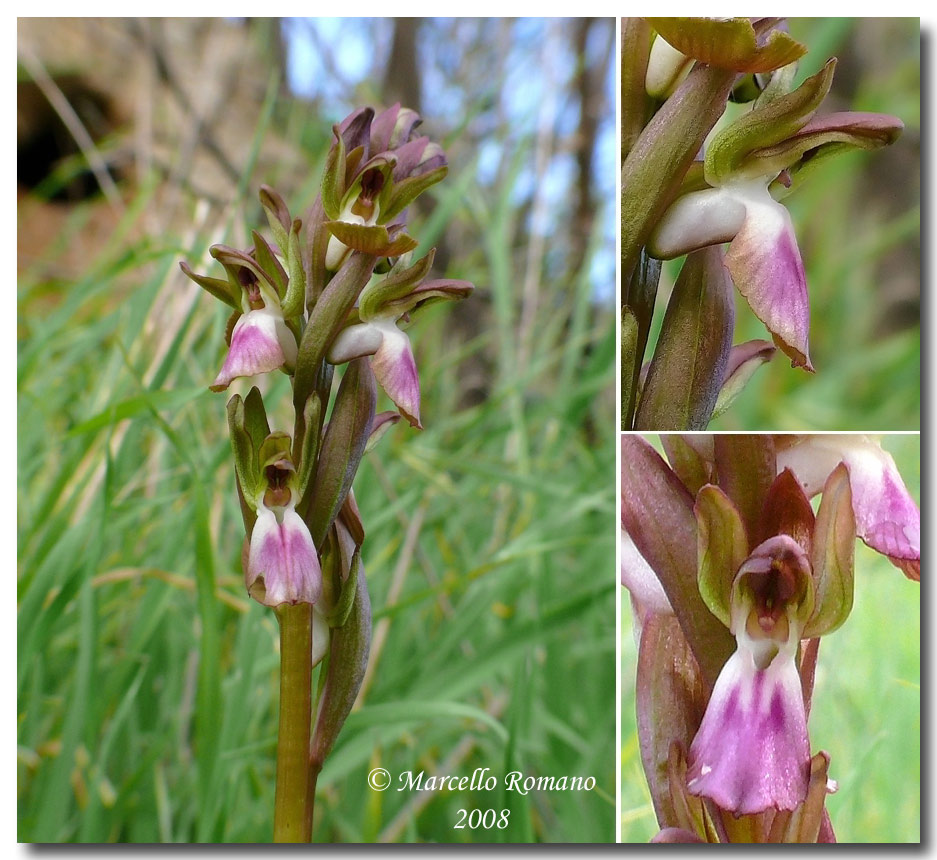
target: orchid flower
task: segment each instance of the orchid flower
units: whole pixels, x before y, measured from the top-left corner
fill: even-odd
[[[368,355],[377,380],[402,414],[415,427],[420,427],[420,393],[417,369],[408,335],[397,324],[403,319],[408,320],[413,312],[436,301],[463,299],[474,289],[469,282],[451,279],[422,281],[431,268],[434,256],[432,252],[413,265],[406,259],[400,260],[388,275],[365,288],[360,297],[357,313],[358,322],[353,321],[338,335],[328,354],[328,361],[337,364]]]
[[[226,268],[228,282],[196,274],[183,262],[182,269],[188,277],[235,309],[233,326],[229,323],[228,351],[220,372],[209,387],[216,392],[225,390],[236,377],[248,377],[281,369],[291,372],[295,366],[298,350],[297,337],[286,321],[284,307],[302,305],[295,297],[300,288],[297,283],[289,295],[286,273],[272,250],[259,235],[255,234],[256,246],[249,253],[216,244],[210,249],[213,256]]]
[[[790,215],[778,200],[791,190],[801,169],[828,155],[851,148],[873,149],[893,143],[903,127],[900,120],[888,115],[845,112],[820,117],[814,116],[832,83],[835,60],[828,61],[827,66],[792,92],[779,94],[787,76],[776,72],[777,86],[766,89],[752,110],[716,135],[706,152],[705,161],[689,171],[681,194],[666,211],[648,240],[648,252],[660,259],[671,259],[707,246],[730,242],[725,262],[735,284],[794,365],[813,371],[809,356],[809,306],[805,274]]]
[[[670,466],[640,437],[622,437],[622,580],[631,593],[641,625],[638,671],[639,733],[643,758],[661,827],[673,829],[664,841],[794,841],[833,841],[822,798],[835,785],[828,780],[829,757],[823,752],[811,757],[806,721],[820,637],[844,624],[852,605],[854,543],[857,535],[884,554],[910,576],[919,575],[919,513],[889,455],[866,437],[727,436],[663,436]],[[816,514],[808,497],[823,493]]]

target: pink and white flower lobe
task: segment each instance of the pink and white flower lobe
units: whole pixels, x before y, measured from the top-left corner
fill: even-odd
[[[210,387],[213,391],[224,391],[235,378],[252,376],[276,370],[282,367],[293,368],[298,351],[295,337],[287,326],[279,309],[264,307],[244,314],[237,321],[232,332],[230,346],[221,371]]]
[[[251,535],[247,571],[247,584],[250,591],[258,580],[262,580],[265,592],[262,602],[270,607],[286,603],[317,603],[322,593],[322,575],[317,553],[307,526],[294,509],[294,501],[283,507],[266,507],[261,500],[257,507],[257,519]]]

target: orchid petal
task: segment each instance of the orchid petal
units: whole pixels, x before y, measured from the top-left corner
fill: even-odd
[[[375,376],[384,390],[413,427],[420,428],[420,394],[418,374],[409,338],[406,334],[399,330],[394,322],[387,320],[376,320],[370,324],[379,329],[383,335],[381,343],[371,359],[371,363]]]
[[[230,347],[221,371],[210,387],[212,391],[221,391],[227,388],[234,378],[251,376],[275,370],[283,366],[291,367],[295,365],[297,350],[296,340],[278,312],[267,308],[248,312],[239,318],[232,331]]]
[[[805,274],[789,213],[783,206],[772,199],[763,182],[757,181],[731,186],[731,192],[737,202],[744,204],[746,213],[744,222],[731,244],[726,256],[726,264],[738,289],[747,300],[753,311],[771,332],[777,344],[792,360],[793,365],[813,371],[808,352],[809,308]]]
[[[265,593],[261,602],[270,607],[286,603],[315,603],[321,595],[322,581],[320,565],[309,529],[291,505],[283,509],[279,518],[273,509],[267,508],[261,502],[258,506],[258,516],[251,535],[248,559],[248,588],[252,589],[257,580],[262,579]]]

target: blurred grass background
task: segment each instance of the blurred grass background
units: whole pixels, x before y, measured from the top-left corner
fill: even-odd
[[[809,724],[812,751],[825,750],[831,754],[830,776],[840,784],[838,792],[827,797],[827,807],[839,843],[915,843],[921,840],[921,744],[920,691],[921,654],[920,587],[903,576],[886,558],[856,541],[855,605],[845,625],[822,639]],[[635,724],[634,680],[637,654],[627,593],[622,588],[622,842],[647,842],[658,830],[641,763]],[[883,446],[892,454],[913,497],[920,505],[920,448],[917,434],[884,436]]]
[[[206,390],[223,357],[225,311],[180,274],[179,260],[217,275],[206,253],[212,241],[244,246],[262,220],[256,194],[261,181],[277,186],[296,214],[313,202],[332,124],[359,102],[386,104],[408,90],[450,157],[450,176],[410,218],[422,252],[437,243],[439,273],[474,281],[477,294],[457,307],[431,307],[411,328],[421,379],[424,433],[397,426],[365,460],[354,487],[368,535],[362,552],[374,608],[374,645],[364,691],[319,779],[316,841],[611,841],[614,837],[614,362],[614,251],[608,235],[615,179],[611,19],[488,21],[377,19],[316,21],[20,20],[18,371],[18,837],[23,842],[266,842],[272,834],[278,659],[273,614],[245,598],[240,565],[242,535],[222,398]],[[367,787],[366,773],[378,765],[392,773],[469,774],[479,767],[538,776],[595,776],[596,790],[578,793],[377,793]],[[506,830],[453,830],[459,808],[511,810]],[[263,382],[273,427],[289,427],[288,384],[282,375]],[[75,146],[74,119],[90,133]],[[108,78],[128,91],[102,92]]]
[[[795,370],[780,352],[757,373],[730,410],[710,424],[710,429],[788,431],[833,430],[917,430],[920,425],[920,131],[920,27],[918,18],[790,18],[790,33],[809,48],[798,69],[798,82],[819,70],[831,55],[838,58],[833,87],[820,112],[851,110],[881,112],[898,116],[906,126],[897,143],[882,150],[842,154],[830,160],[783,202],[791,212],[807,276],[810,305],[810,351],[816,374]],[[735,343],[771,337],[738,292]],[[679,267],[679,261],[666,265],[658,298],[655,338]],[[730,105],[723,124],[749,107]]]

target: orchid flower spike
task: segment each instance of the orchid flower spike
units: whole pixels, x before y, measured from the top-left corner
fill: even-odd
[[[412,426],[420,428],[420,391],[416,364],[408,335],[397,324],[419,309],[437,301],[463,299],[473,291],[473,284],[459,280],[440,280],[422,281],[432,266],[434,250],[416,263],[409,266],[409,259],[401,259],[388,275],[365,288],[360,297],[357,316],[359,321],[347,326],[334,341],[328,353],[329,363],[338,364],[363,356],[369,356],[375,376],[388,395]]]
[[[893,116],[847,112],[814,117],[832,82],[835,60],[830,60],[823,70],[786,95],[769,86],[750,111],[716,136],[707,150],[702,172],[691,170],[684,185],[684,193],[667,209],[648,242],[649,253],[660,259],[671,259],[710,245],[730,242],[725,263],[737,287],[794,365],[813,371],[809,356],[809,306],[804,269],[789,213],[777,199],[787,194],[809,163],[810,170],[825,156],[851,148],[871,149],[894,143],[904,125]]]

